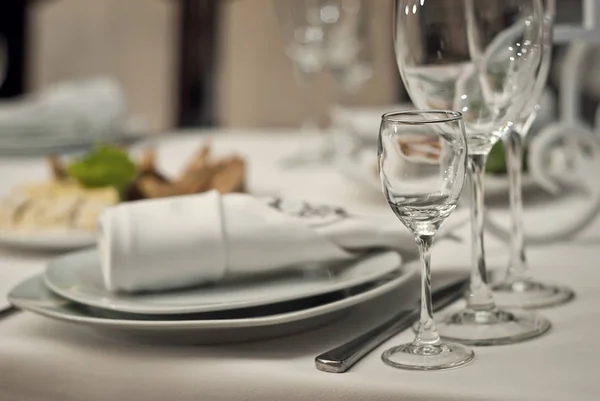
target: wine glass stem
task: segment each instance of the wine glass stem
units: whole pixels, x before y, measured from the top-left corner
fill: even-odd
[[[469,179],[471,186],[471,218],[472,240],[472,267],[470,281],[470,292],[467,301],[467,308],[476,311],[490,311],[495,309],[495,304],[487,284],[487,272],[485,262],[484,237],[484,203],[483,180],[484,171],[487,158],[487,154],[468,154],[468,167]]]
[[[514,282],[526,280],[528,277],[528,266],[526,261],[523,220],[522,185],[521,181],[522,177],[522,169],[524,149],[522,135],[515,129],[510,129],[503,139],[506,152],[507,170],[509,181],[509,197],[511,221],[510,256],[506,282]]]
[[[430,250],[433,240],[433,235],[420,235],[415,238],[419,248],[422,267],[421,278],[421,298],[420,321],[417,335],[414,342],[419,345],[437,345],[441,344],[441,340],[434,323],[431,293],[431,272],[430,265],[431,255]]]
[[[315,72],[305,70],[295,63],[295,72],[297,80],[303,92],[302,94],[303,100],[303,113],[304,113],[302,125],[302,130],[306,132],[309,131],[314,131],[318,129],[318,108],[316,103],[315,88]]]

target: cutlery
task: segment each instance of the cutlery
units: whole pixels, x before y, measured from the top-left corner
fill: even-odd
[[[10,305],[10,306],[3,308],[0,309],[0,319],[6,317],[7,317],[19,311],[19,309],[14,306]]]
[[[318,370],[330,373],[344,373],[371,351],[396,334],[408,328],[418,320],[419,316],[419,309],[417,303],[414,307],[404,309],[388,320],[369,331],[339,346],[320,355],[315,358],[315,364]],[[462,278],[440,288],[434,290],[432,294],[432,299],[434,311],[440,310],[448,306],[463,297],[465,289],[469,282],[468,278],[462,277]]]

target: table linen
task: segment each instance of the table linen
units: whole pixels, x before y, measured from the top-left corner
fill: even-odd
[[[578,297],[569,304],[540,311],[552,321],[553,327],[547,335],[528,342],[497,347],[475,347],[476,360],[464,368],[440,372],[416,372],[393,369],[380,362],[381,352],[388,347],[411,340],[414,335],[408,330],[389,340],[344,374],[329,374],[314,369],[314,356],[351,338],[394,313],[401,304],[403,291],[397,291],[363,305],[341,320],[316,330],[274,340],[235,345],[204,347],[152,346],[122,342],[101,337],[88,329],[53,321],[25,312],[0,320],[0,400],[78,400],[101,401],[119,399],[172,400],[307,400],[500,401],[561,401],[569,399],[596,401],[600,390],[597,362],[600,358],[598,331],[600,324],[600,270],[597,265],[600,254],[600,221],[596,221],[576,238],[553,244],[530,247],[528,257],[537,279],[564,284],[575,289]],[[282,172],[274,168],[280,157],[296,147],[300,137],[273,133],[230,132],[214,138],[214,145],[223,151],[235,150],[249,159],[248,187],[257,194],[290,196],[362,209],[389,219],[395,219],[381,197],[345,180],[335,169],[316,166]],[[433,252],[434,281],[436,271],[451,269],[468,270],[470,255],[469,226],[463,226],[458,233],[462,243],[440,242]],[[38,271],[47,255],[29,255],[2,250],[0,256],[0,279],[4,288],[5,281]],[[160,145],[159,160],[173,173],[185,162],[181,154],[206,140],[204,136],[186,135],[167,139]],[[39,162],[1,160],[0,165],[0,184],[4,190],[16,178],[6,178],[7,168],[21,167],[19,181],[38,177],[45,172]],[[489,268],[504,269],[509,251],[505,244],[488,235],[486,245]],[[566,217],[570,210],[567,204],[555,207],[533,219],[531,225]]]

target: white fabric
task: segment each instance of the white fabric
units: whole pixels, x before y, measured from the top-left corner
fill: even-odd
[[[527,256],[537,278],[572,286],[577,292],[577,300],[563,306],[540,311],[552,321],[553,329],[544,337],[519,344],[494,347],[475,347],[476,360],[468,367],[442,372],[414,372],[397,370],[384,365],[379,357],[384,349],[412,339],[413,333],[408,330],[393,338],[371,353],[348,373],[337,375],[317,371],[313,364],[316,355],[351,338],[394,312],[401,303],[400,294],[391,294],[357,308],[347,317],[323,328],[276,340],[236,345],[206,347],[146,346],[102,338],[87,329],[23,313],[0,319],[0,401],[68,401],[72,400],[103,401],[122,399],[154,401],[169,399],[184,401],[300,400],[349,401],[448,401],[452,400],[479,401],[597,401],[599,388],[597,378],[600,344],[597,340],[600,323],[600,271],[599,266],[600,224],[598,220],[575,240],[530,248]],[[281,173],[273,170],[274,160],[296,147],[292,137],[248,136],[218,137],[215,144],[220,151],[238,149],[250,158],[249,188],[260,193],[305,199],[356,208],[395,220],[380,195],[371,193],[346,181],[331,169],[309,168]],[[433,251],[434,282],[436,272],[469,265],[468,225],[459,231],[464,243],[441,242]],[[169,138],[161,147],[160,160],[174,173],[185,161],[179,156],[187,150],[191,154],[204,137]],[[36,270],[41,256],[19,255],[20,264],[14,265],[15,255],[1,251],[0,281]],[[45,172],[42,163],[0,160],[0,185],[6,185],[11,166],[19,165],[22,180],[38,177]],[[486,240],[488,265],[493,268],[505,268],[508,253],[505,245],[488,236]],[[569,206],[564,204],[540,214],[531,224],[552,224],[552,220],[568,217]]]
[[[220,195],[217,190],[202,194],[141,201],[118,205],[106,211],[100,218],[99,242],[105,286],[112,291],[132,292],[170,289],[219,280],[225,277],[258,274],[276,270],[301,266],[314,267],[319,263],[354,258],[358,252],[374,248],[405,250],[412,253],[415,247],[413,238],[406,228],[396,221],[359,216],[334,206],[311,204],[306,202],[277,199],[261,199],[245,194]]]
[[[63,82],[50,86],[34,96],[16,102],[12,101],[0,103],[0,137],[14,136],[17,140],[28,136],[32,138],[39,136],[73,137],[82,136],[99,137],[112,134],[117,130],[122,129],[124,124],[127,110],[123,91],[117,82],[109,78],[93,78],[80,80]]]

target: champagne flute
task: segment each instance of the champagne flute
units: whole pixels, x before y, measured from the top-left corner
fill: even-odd
[[[532,91],[531,78],[540,61],[542,34],[542,8],[539,0],[395,0],[395,48],[399,67],[405,87],[416,106],[423,109],[440,108],[459,110],[463,115],[468,144],[468,171],[471,187],[472,263],[471,279],[466,308],[443,319],[438,326],[441,335],[447,339],[473,345],[507,344],[532,338],[545,333],[550,327],[549,321],[541,316],[519,311],[513,312],[497,308],[488,285],[484,248],[483,221],[484,206],[483,177],[486,160],[492,147],[510,127],[529,99]]]
[[[417,333],[413,342],[394,347],[384,352],[382,358],[385,363],[394,367],[413,370],[438,370],[462,366],[470,362],[474,356],[473,351],[463,345],[441,341],[433,317],[431,296],[430,249],[435,235],[441,225],[456,207],[466,179],[467,145],[462,117],[457,111],[411,111],[383,114],[378,141],[378,164],[383,193],[391,209],[398,218],[414,235],[419,250],[422,267],[421,278],[421,310]]]
[[[536,72],[531,100],[516,120],[514,125],[506,134],[503,139],[507,160],[507,171],[510,185],[509,190],[509,195],[511,215],[511,236],[509,260],[507,274],[503,282],[498,284],[493,287],[495,298],[498,304],[507,307],[535,308],[561,304],[570,300],[574,297],[574,292],[567,287],[539,282],[531,278],[525,252],[521,179],[525,137],[536,118],[539,100],[545,87],[552,59],[552,33],[555,10],[555,0],[545,0],[543,28],[543,42],[540,66]]]

